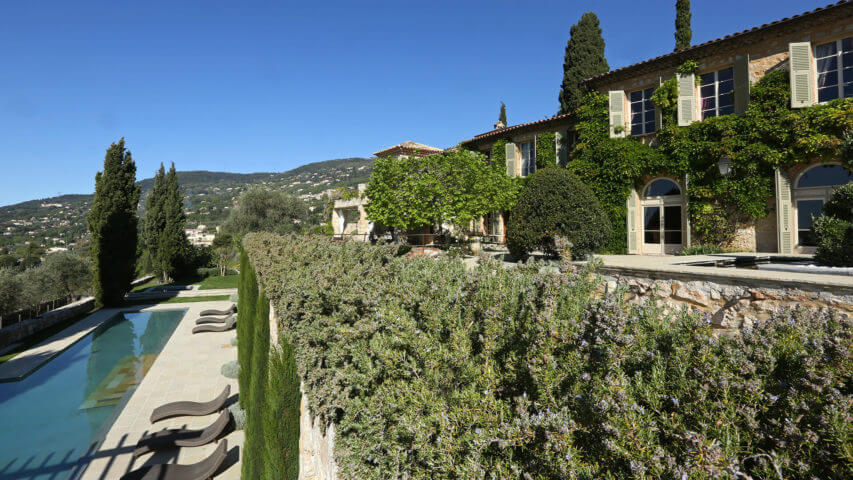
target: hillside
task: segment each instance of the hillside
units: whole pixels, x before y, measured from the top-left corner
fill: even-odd
[[[265,172],[244,174],[225,172],[197,171],[178,171],[178,178],[181,189],[184,194],[188,221],[188,226],[204,225],[213,227],[222,223],[242,192],[254,184],[280,189],[304,200],[312,212],[311,223],[320,223],[326,194],[339,187],[353,187],[360,183],[367,182],[373,166],[373,159],[357,158],[346,158],[311,163],[281,173]],[[85,219],[93,198],[93,194],[68,194],[0,207],[0,247],[12,249],[19,248],[26,242],[30,241],[47,248],[72,244],[87,235]],[[138,182],[142,189],[142,199],[140,203],[140,215],[144,214],[143,208],[145,200],[153,185],[153,178],[146,178]]]

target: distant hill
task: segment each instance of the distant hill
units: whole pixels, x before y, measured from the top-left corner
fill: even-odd
[[[306,201],[312,211],[311,223],[319,223],[324,204],[325,192],[341,187],[354,187],[359,183],[367,183],[373,166],[373,158],[345,158],[307,164],[285,172],[236,173],[203,171],[178,171],[178,180],[185,199],[188,221],[190,225],[216,226],[222,223],[242,192],[255,184],[283,190]],[[33,241],[46,247],[66,245],[75,242],[87,234],[85,220],[94,194],[67,194],[0,207],[0,247],[11,248],[20,247],[25,241]],[[142,189],[139,214],[143,214],[144,203],[153,186],[153,178],[146,178],[138,182]]]

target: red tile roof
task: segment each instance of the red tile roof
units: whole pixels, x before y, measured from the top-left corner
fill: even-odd
[[[586,83],[595,83],[600,80],[621,74],[647,66],[663,60],[674,60],[680,58],[687,60],[693,54],[700,50],[726,42],[741,40],[746,36],[763,30],[801,21],[817,14],[825,14],[835,10],[847,7],[853,7],[853,3],[849,0],[843,0],[838,2],[793,16],[784,18],[759,26],[712,40],[680,50],[672,52],[623,67],[618,68],[587,79]]]
[[[474,138],[460,142],[464,144],[498,135],[502,135],[511,132],[534,126],[547,124],[548,123],[570,118],[573,114],[569,113],[569,114],[558,115],[537,121],[520,124],[494,130],[477,135]]]

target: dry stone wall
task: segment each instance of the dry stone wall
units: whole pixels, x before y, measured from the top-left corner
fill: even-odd
[[[853,316],[853,292],[829,287],[809,286],[792,282],[787,286],[769,283],[763,285],[759,282],[740,282],[735,279],[728,281],[722,278],[658,278],[654,279],[627,271],[620,272],[611,270],[606,273],[606,290],[611,291],[621,287],[627,290],[627,297],[630,301],[641,302],[654,298],[671,309],[679,309],[685,307],[694,312],[707,315],[714,326],[721,329],[732,330],[750,326],[756,321],[769,318],[774,311],[795,306],[816,310],[832,309],[844,315]]]

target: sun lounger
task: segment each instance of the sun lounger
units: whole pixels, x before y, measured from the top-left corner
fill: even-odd
[[[226,323],[234,317],[234,315],[227,317],[222,317],[204,316],[197,319],[195,323],[198,325],[207,324],[222,324]]]
[[[209,415],[222,409],[230,394],[230,385],[227,385],[220,395],[214,399],[208,402],[181,401],[169,403],[156,408],[152,413],[150,417],[152,423],[168,418],[176,416],[198,416]]]
[[[217,310],[211,309],[202,311],[199,315],[203,316],[230,315],[236,312],[237,310],[236,304],[232,304],[228,309],[224,310]]]
[[[192,331],[193,334],[205,332],[224,332],[233,329],[236,323],[236,318],[231,318],[226,324],[222,325],[216,325],[206,324],[194,327]]]
[[[225,431],[231,420],[231,415],[228,409],[224,409],[216,420],[206,428],[196,430],[184,428],[176,429],[166,429],[145,435],[139,440],[133,453],[135,458],[147,453],[180,447],[198,447],[213,442]]]
[[[130,472],[121,477],[121,480],[206,480],[212,478],[219,468],[220,468],[227,457],[227,442],[224,438],[215,450],[211,455],[199,462],[191,465],[171,464],[158,464],[146,466]]]

